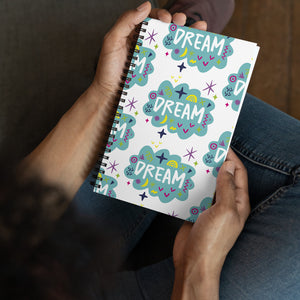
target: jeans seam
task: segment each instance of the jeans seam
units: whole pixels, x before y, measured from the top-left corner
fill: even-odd
[[[238,141],[238,138],[233,138],[233,140],[231,146],[235,151],[249,161],[257,165],[268,168],[269,169],[285,175],[291,175],[292,170],[293,170],[292,166],[291,166],[286,163],[285,163],[267,158],[264,154],[257,152],[255,152],[244,145]],[[246,154],[247,152],[252,154],[252,156],[256,156],[259,158],[257,159],[253,158]],[[270,165],[272,164],[277,165],[277,166],[283,168],[277,168]],[[288,169],[290,171],[287,171],[281,170],[284,169]],[[261,163],[259,160],[260,158],[262,161]]]
[[[265,211],[268,207],[270,207],[272,203],[273,203],[281,196],[290,188],[295,185],[293,184],[292,184],[285,186],[281,187],[263,201],[256,206],[251,212],[249,218],[254,216]]]
[[[132,226],[132,227],[128,229],[124,235],[124,239],[127,240],[128,240],[129,237],[132,236],[132,235],[138,226],[142,223],[145,218],[146,218],[147,214],[146,212],[143,212],[142,215],[139,216],[136,221]]]
[[[146,297],[142,288],[141,285],[139,278],[137,275],[137,273],[138,272],[134,271],[135,278],[140,291],[141,296],[142,294],[143,300],[147,299],[146,298]]]

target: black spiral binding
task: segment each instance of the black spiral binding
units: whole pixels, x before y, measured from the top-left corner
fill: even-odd
[[[127,74],[133,74],[133,69],[137,65],[133,62],[139,58],[133,55],[140,52],[136,49],[136,45],[138,46],[142,46],[142,43],[138,41],[139,39],[143,40],[144,36],[141,34],[146,32],[146,29],[143,27],[148,25],[148,21],[143,21],[137,26],[135,30],[137,34],[134,36],[134,40],[132,43],[132,47],[129,52],[128,60],[125,65],[127,67],[123,69],[123,73],[124,73],[121,77],[121,81],[119,86],[123,89],[119,90],[117,98],[118,102],[114,107],[117,111],[113,120],[113,124],[110,130],[110,134],[108,135],[108,139],[106,145],[113,145],[113,141],[108,140],[115,137],[115,133],[118,129],[113,125],[117,125],[120,121],[115,118],[117,117],[121,117],[121,112],[123,109],[122,105],[126,100],[124,96],[127,96],[127,92],[123,88],[129,88],[129,85],[125,83],[132,79]],[[108,166],[106,165],[108,164],[104,161],[109,159],[109,156],[105,153],[110,153],[111,151],[107,146],[104,150],[104,154],[99,154],[98,160],[94,169],[94,174],[91,176],[96,180],[89,183],[95,188],[100,188],[101,186],[100,182],[101,182],[103,178],[98,176],[98,173],[103,174],[106,172],[100,168]]]

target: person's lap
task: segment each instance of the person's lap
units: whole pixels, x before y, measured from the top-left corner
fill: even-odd
[[[300,122],[279,111],[250,95],[247,94],[234,135],[231,146],[238,155],[248,170],[250,199],[252,211],[243,231],[227,258],[221,275],[220,294],[221,299],[295,299],[296,295],[300,296],[299,276],[300,236],[299,232],[300,224],[300,157],[299,153],[300,143]],[[92,188],[87,180],[76,195],[75,201],[82,211],[85,208],[102,219],[112,223],[122,236],[120,243],[125,258],[138,242],[155,217],[157,213],[124,202],[100,196],[92,192]],[[129,271],[118,274],[117,286],[111,294],[112,299],[123,299],[141,296],[147,299],[164,299],[171,294],[174,274],[174,268],[171,258],[136,271]]]
[[[300,272],[300,179],[300,122],[253,97],[248,95],[244,104],[231,145],[245,165],[248,171],[250,200],[252,210],[241,235],[228,256],[222,271],[220,289],[220,299],[295,299],[300,297],[300,286],[299,282]]]

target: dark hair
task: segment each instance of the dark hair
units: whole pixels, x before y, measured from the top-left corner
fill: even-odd
[[[91,216],[79,216],[72,207],[68,208],[64,214],[57,220],[66,206],[67,200],[59,189],[44,184],[38,179],[24,180],[20,179],[12,168],[0,163],[0,282],[0,299],[87,299],[91,283],[98,277],[99,291],[108,287],[112,279],[112,275],[118,267],[117,251],[112,245],[110,236],[99,229]]]

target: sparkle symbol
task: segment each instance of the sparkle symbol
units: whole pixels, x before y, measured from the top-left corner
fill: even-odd
[[[130,182],[128,180],[127,185],[130,185]]]
[[[160,163],[161,164],[163,160],[168,160],[166,159],[168,158],[164,157],[164,153],[163,152],[160,156],[156,156],[158,159],[159,157]]]
[[[134,96],[132,100],[128,100],[129,104],[128,104],[124,107],[128,107],[129,105],[130,112],[132,108],[137,108],[133,105],[137,102],[138,102],[138,100],[134,100]]]
[[[163,128],[162,131],[156,133],[160,134],[160,138],[161,138],[165,135],[167,134],[163,131],[165,130]]]
[[[194,161],[194,165],[197,166],[198,164],[197,160],[195,163]]]
[[[141,196],[141,201],[145,200],[144,199],[144,198],[148,198],[148,197],[145,192],[143,194],[139,194],[140,198]]]
[[[213,97],[215,101],[218,97],[216,96],[218,95],[215,95]]]
[[[202,100],[198,102],[201,104],[202,104],[203,107],[204,105],[204,104],[206,101],[202,99],[200,99]]]
[[[141,50],[141,54],[147,55],[146,54],[147,50],[145,49],[144,48],[142,52]]]
[[[149,121],[148,117],[145,121],[147,124]]]
[[[199,209],[203,212],[206,210],[205,206],[203,206]]]
[[[177,215],[179,214],[175,214],[174,210],[171,215],[169,212],[168,215],[175,217],[179,216]]]
[[[118,174],[116,174],[116,177],[119,178],[121,176]]]
[[[227,107],[230,105],[227,103],[224,105]]]
[[[188,156],[188,160],[189,162],[191,158],[195,159],[194,158],[193,154],[196,152],[197,152],[197,150],[193,150],[193,146],[190,151],[187,149],[186,149],[188,153],[187,154],[182,157],[184,157]]]
[[[156,50],[158,48],[158,44],[157,43],[154,47]]]
[[[186,168],[183,164],[180,169],[184,172],[184,171]]]
[[[181,65],[177,65],[177,67],[179,67],[180,71],[181,73],[183,69],[186,69],[185,65],[184,67],[184,63],[183,61]]]
[[[167,56],[170,54],[167,52],[164,54]]]
[[[149,45],[150,45],[152,40],[153,41],[155,42],[154,36],[158,34],[159,33],[154,33],[154,29],[150,35],[150,32],[147,32],[149,35],[145,40],[151,39],[149,41]]]
[[[220,59],[216,62],[219,64],[221,63]]]
[[[180,91],[176,91],[179,95],[179,100],[184,93],[185,95],[188,94],[183,91],[183,86]]]
[[[111,173],[113,173],[113,171],[118,171],[116,170],[118,169],[114,168],[120,164],[116,164],[116,162],[114,159],[114,163],[108,162],[110,163],[110,167],[106,168],[108,169],[106,170],[111,169]]]
[[[214,92],[215,91],[211,88],[217,84],[213,84],[213,82],[212,80],[210,84],[206,83],[207,87],[208,88],[203,89],[203,91],[208,89],[208,96],[210,92]]]
[[[206,171],[207,174],[211,172],[210,171],[208,168]]]
[[[136,111],[135,113],[136,117],[138,115],[138,111]]]

